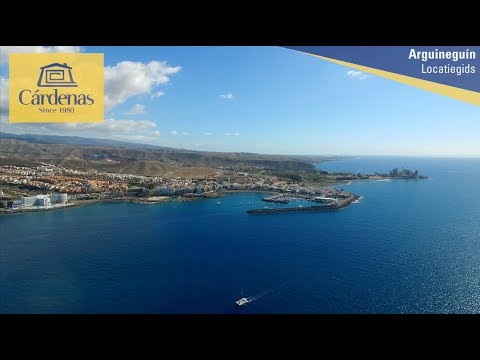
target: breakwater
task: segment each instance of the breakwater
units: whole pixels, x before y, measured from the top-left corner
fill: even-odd
[[[247,211],[248,214],[269,214],[278,213],[301,212],[311,212],[328,211],[337,210],[345,207],[349,205],[361,196],[353,195],[345,199],[338,201],[338,204],[326,205],[319,206],[317,205],[305,207],[274,208],[252,209]]]

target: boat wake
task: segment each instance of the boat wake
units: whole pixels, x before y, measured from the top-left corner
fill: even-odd
[[[271,293],[277,288],[278,288],[288,283],[289,282],[283,282],[283,283],[273,288],[266,290],[255,295],[250,297],[242,297],[234,303],[239,306],[243,306],[247,304],[255,301],[258,300]]]
[[[243,297],[235,302],[238,306],[243,306],[247,304],[257,300],[263,297],[269,293],[273,291],[273,289],[270,289],[253,296],[249,297]]]

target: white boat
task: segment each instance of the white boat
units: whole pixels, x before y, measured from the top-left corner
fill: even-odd
[[[243,297],[243,289],[240,296],[242,296],[239,300],[235,301],[235,304],[238,306],[243,306],[247,304],[257,300],[263,297],[272,291],[272,289],[270,289],[262,292],[254,296],[247,297]]]
[[[220,201],[217,201],[216,204],[219,205],[221,204]]]
[[[248,298],[247,298],[244,297],[240,299],[234,302],[237,304],[235,305],[242,306],[247,304],[252,301]]]

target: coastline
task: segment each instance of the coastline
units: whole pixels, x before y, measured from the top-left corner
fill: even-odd
[[[0,209],[0,216],[3,215],[10,215],[28,213],[35,213],[40,212],[55,211],[62,210],[78,206],[81,204],[73,203],[69,203],[67,204],[58,206],[46,207],[44,208],[40,207],[15,210],[9,209]]]
[[[52,211],[62,210],[75,207],[98,203],[121,202],[128,202],[148,204],[162,203],[167,201],[171,201],[173,198],[164,196],[160,197],[153,197],[144,199],[134,198],[105,199],[78,200],[75,200],[70,203],[60,206],[30,208],[14,210],[10,209],[0,209],[0,215],[9,215],[29,213],[47,212]]]
[[[144,204],[156,204],[171,201],[178,201],[178,202],[221,197],[229,193],[255,193],[274,194],[278,193],[274,191],[258,190],[222,190],[217,193],[217,196],[207,197],[186,198],[162,196],[146,198],[145,199],[137,198],[98,199],[84,200],[76,200],[73,202],[65,205],[45,208],[32,208],[13,210],[0,209],[0,215],[9,215],[53,211],[99,203],[113,203],[120,202]],[[247,213],[260,213],[283,212],[291,212],[320,211],[319,209],[330,210],[339,209],[347,206],[361,198],[361,196],[352,193],[352,196],[342,202],[338,205],[332,206],[312,206],[299,209],[297,208],[292,208],[270,209],[269,211],[265,211],[265,209],[256,209],[248,210]]]
[[[153,197],[156,199],[148,198],[143,199],[141,198],[130,198],[124,197],[126,198],[103,199],[80,200],[75,200],[75,205],[80,206],[98,203],[125,202],[136,203],[147,204],[162,203],[168,201],[176,200],[177,199],[174,197],[161,196],[163,197]]]
[[[280,192],[269,190],[241,189],[230,190],[228,189],[223,189],[217,191],[214,195],[206,196],[187,197],[175,196],[154,196],[146,198],[130,197],[107,199],[74,200],[74,201],[65,205],[48,207],[43,208],[39,207],[14,210],[10,209],[0,209],[0,215],[8,215],[62,210],[68,208],[104,202],[104,203],[115,202],[129,202],[141,204],[157,204],[172,201],[176,201],[180,202],[197,200],[209,198],[219,198],[229,193],[261,193],[273,195]],[[409,178],[382,176],[371,176],[367,179],[360,179],[344,180],[339,180],[333,183],[322,185],[326,187],[344,184],[349,184],[353,181],[361,180],[372,181],[405,180],[410,180]],[[418,180],[429,179],[425,175],[424,177],[415,178],[411,180]],[[352,202],[356,200],[362,196],[355,195],[357,198],[348,203],[347,206]]]

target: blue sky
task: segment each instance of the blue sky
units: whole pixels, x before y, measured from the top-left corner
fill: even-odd
[[[97,137],[200,150],[255,152],[277,154],[474,156],[480,156],[480,107],[375,76],[356,72],[347,67],[330,63],[295,51],[279,47],[82,47],[67,51],[98,52],[104,53],[106,70],[106,120],[104,124],[48,124],[42,125],[8,124],[5,113],[5,88],[8,77],[8,68],[5,54],[16,50],[5,49],[0,62],[0,77],[4,90],[0,92],[3,115],[0,125],[0,131],[23,133],[45,133]],[[37,51],[65,51],[43,47]]]

